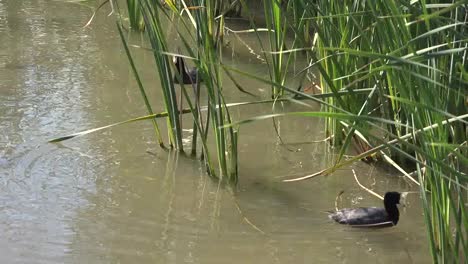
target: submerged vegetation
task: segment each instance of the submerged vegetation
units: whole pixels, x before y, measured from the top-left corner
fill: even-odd
[[[330,173],[338,168],[362,159],[368,162],[387,162],[408,178],[419,184],[433,261],[453,263],[468,260],[468,177],[466,172],[468,167],[468,73],[467,69],[468,37],[468,2],[463,0],[445,4],[422,1],[333,1],[279,0],[263,1],[264,28],[255,20],[251,1],[179,0],[127,0],[129,23],[145,29],[157,67],[164,104],[165,113],[154,114],[153,110],[160,106],[151,106],[145,89],[138,76],[137,63],[133,59],[120,20],[118,26],[124,46],[148,111],[148,116],[129,121],[151,119],[159,145],[185,151],[182,142],[184,127],[194,129],[190,154],[200,156],[209,175],[223,181],[235,183],[238,179],[237,141],[239,124],[284,115],[323,117],[331,144],[340,147],[337,157],[330,167],[315,174],[291,180],[302,180]],[[253,97],[251,102],[231,104],[222,92],[226,76],[244,93],[251,94],[250,90],[240,86],[233,75],[253,78],[271,86],[271,104],[281,99],[307,106],[311,100],[322,105],[321,112],[287,112],[237,121],[231,118],[229,107],[233,105],[264,103]],[[269,79],[263,79],[223,63],[223,53],[225,25],[227,16],[238,15],[242,12],[251,25],[246,34],[256,34],[261,50],[255,52],[262,56],[269,70]],[[175,54],[195,65],[203,82],[177,85],[182,82],[172,61]],[[307,59],[309,65],[292,77],[289,70],[299,56]],[[312,95],[303,91],[310,86],[312,69],[319,73],[318,84],[312,86],[321,93]],[[168,142],[163,142],[156,118],[166,118]],[[361,151],[351,159],[342,159],[352,144]],[[173,34],[178,36],[180,48],[168,44]],[[191,124],[182,123],[182,114],[191,114]],[[200,89],[206,89],[207,102],[200,102]],[[268,43],[263,43],[259,32],[266,32]],[[174,27],[164,28],[166,21],[171,21]],[[299,86],[288,87],[288,79]],[[188,104],[184,109],[182,97]]]

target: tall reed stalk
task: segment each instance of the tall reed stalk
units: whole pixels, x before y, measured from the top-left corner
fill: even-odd
[[[286,78],[285,64],[284,64],[285,54],[281,51],[285,50],[285,38],[286,26],[284,13],[281,7],[282,0],[275,1],[264,1],[264,5],[265,23],[266,21],[270,50],[275,53],[269,53],[270,64],[269,65],[271,80],[283,86]],[[276,86],[272,86],[272,98],[283,95],[285,90],[280,89]]]
[[[163,98],[165,106],[165,110],[169,113],[167,120],[170,145],[182,151],[183,151],[182,137],[182,131],[179,112],[179,108],[177,104],[177,96],[173,78],[172,67],[172,60],[164,54],[169,52],[165,34],[159,12],[157,7],[160,7],[160,4],[154,5],[154,1],[144,0],[140,0],[140,9],[144,18],[146,27],[146,31],[153,50],[154,59],[157,65],[157,69],[160,81],[160,87],[163,93]]]
[[[143,31],[145,27],[145,24],[140,9],[140,3],[139,5],[140,0],[126,0],[127,4],[128,14],[129,23],[131,28],[138,31]]]
[[[183,152],[183,126],[181,117],[182,101],[178,102],[178,97],[183,96],[187,102],[193,117],[193,123],[192,154],[197,155],[197,142],[201,141],[201,157],[205,163],[208,174],[227,182],[237,182],[237,133],[234,128],[224,129],[225,124],[232,122],[222,91],[223,83],[221,71],[222,52],[221,54],[222,19],[215,19],[218,15],[220,8],[217,1],[191,1],[192,7],[183,1],[172,3],[165,8],[159,1],[145,0],[139,0],[141,12],[145,22],[146,31],[150,42],[157,67],[165,109],[168,114],[167,120],[170,145]],[[189,85],[180,85],[180,90],[174,82],[175,67],[172,63],[172,56],[182,56],[186,60],[192,60],[198,70],[199,78],[204,81]],[[164,24],[168,21],[176,22],[172,28],[178,35],[182,49],[172,44],[174,40],[168,38],[172,32],[165,31]],[[200,89],[205,89],[208,98],[206,115],[202,115],[200,99]],[[210,135],[214,136],[216,155],[212,154],[209,147]],[[184,50],[186,55],[178,54],[180,50]],[[213,163],[212,157],[216,157],[217,162]],[[171,41],[171,47],[167,43]],[[189,33],[182,34],[181,31]]]

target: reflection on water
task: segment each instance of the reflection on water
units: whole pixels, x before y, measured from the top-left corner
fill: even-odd
[[[82,29],[92,11],[85,5],[60,1],[0,1],[0,263],[234,263],[380,263],[426,263],[429,259],[422,216],[417,197],[409,197],[410,202],[397,227],[383,230],[363,230],[337,225],[328,220],[325,212],[333,208],[336,193],[346,188],[343,206],[368,206],[382,203],[357,188],[348,168],[337,171],[334,175],[300,183],[280,183],[283,178],[317,171],[325,167],[332,154],[323,143],[282,145],[268,120],[242,127],[240,141],[240,182],[238,190],[228,191],[209,179],[198,161],[177,153],[163,151],[155,145],[151,123],[143,123],[120,127],[55,145],[43,143],[53,137],[126,119],[145,114],[145,109],[121,48],[112,17],[99,16],[89,29]],[[325,137],[320,119],[279,118],[279,128],[283,141],[292,143],[319,140]],[[361,163],[352,166],[359,172],[360,181],[382,193],[386,190],[408,190],[406,183],[392,174]],[[247,44],[255,49],[255,36],[244,35],[241,42],[232,37],[231,47],[236,47],[234,53],[227,52],[226,61],[260,75],[267,76],[265,66],[242,45]],[[157,85],[151,56],[144,51],[133,50],[139,62],[144,83],[151,87]],[[271,112],[270,106],[248,106],[231,110],[236,118]],[[267,94],[269,88],[261,83],[240,79],[242,84],[259,94]],[[239,94],[233,85],[226,83],[227,97],[234,102],[248,100],[245,94]],[[150,97],[156,104],[160,97],[157,87],[152,87]],[[284,104],[284,108],[300,110],[296,105]]]

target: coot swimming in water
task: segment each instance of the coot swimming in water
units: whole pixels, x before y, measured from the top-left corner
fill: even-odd
[[[347,208],[334,212],[329,215],[329,218],[332,219],[341,224],[345,224],[358,227],[386,227],[393,226],[397,224],[399,219],[399,211],[396,205],[400,203],[401,194],[398,192],[387,192],[384,197],[384,204],[385,208],[371,207],[365,207],[351,209]]]
[[[183,84],[195,84],[202,81],[200,77],[196,68],[188,69],[187,68],[185,64],[185,62],[182,57],[177,56],[173,56],[173,61],[176,67],[177,71],[175,74],[174,78],[174,82],[179,85],[179,79],[177,75],[180,75]]]

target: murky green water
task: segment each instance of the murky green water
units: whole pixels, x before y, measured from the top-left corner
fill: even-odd
[[[76,3],[43,0],[29,1],[0,0],[0,263],[420,263],[427,263],[430,259],[426,242],[424,224],[418,197],[409,197],[409,203],[397,227],[379,230],[355,229],[329,222],[324,211],[333,209],[335,196],[341,189],[346,189],[343,206],[379,205],[380,201],[359,189],[352,177],[350,167],[340,170],[331,176],[298,183],[280,183],[284,177],[312,173],[324,168],[332,154],[323,143],[282,146],[269,120],[242,127],[240,142],[240,179],[239,190],[234,197],[205,176],[200,162],[175,153],[162,151],[155,143],[150,122],[124,126],[68,141],[59,145],[44,143],[51,138],[139,116],[146,112],[120,43],[113,17],[102,11],[90,28],[82,28],[93,11],[89,7]],[[284,141],[289,143],[318,140],[325,138],[320,119],[296,118],[280,119],[280,130]],[[396,174],[358,162],[352,167],[359,171],[361,182],[381,193],[390,190],[406,191],[412,189]],[[233,38],[231,45],[237,52],[226,52],[225,60],[252,73],[265,76],[266,70],[242,43]],[[134,50],[145,85],[153,87],[152,101],[156,104],[160,96],[151,54],[140,50]],[[270,106],[249,106],[232,110],[237,119],[269,112]],[[249,99],[246,95],[240,95],[230,82],[226,81],[227,96],[232,103]],[[242,83],[257,94],[267,94],[269,87],[243,78]],[[243,41],[257,50],[254,36],[243,35]],[[298,107],[285,105],[288,110]],[[139,43],[136,34],[133,42]],[[242,28],[242,24],[230,26]]]

